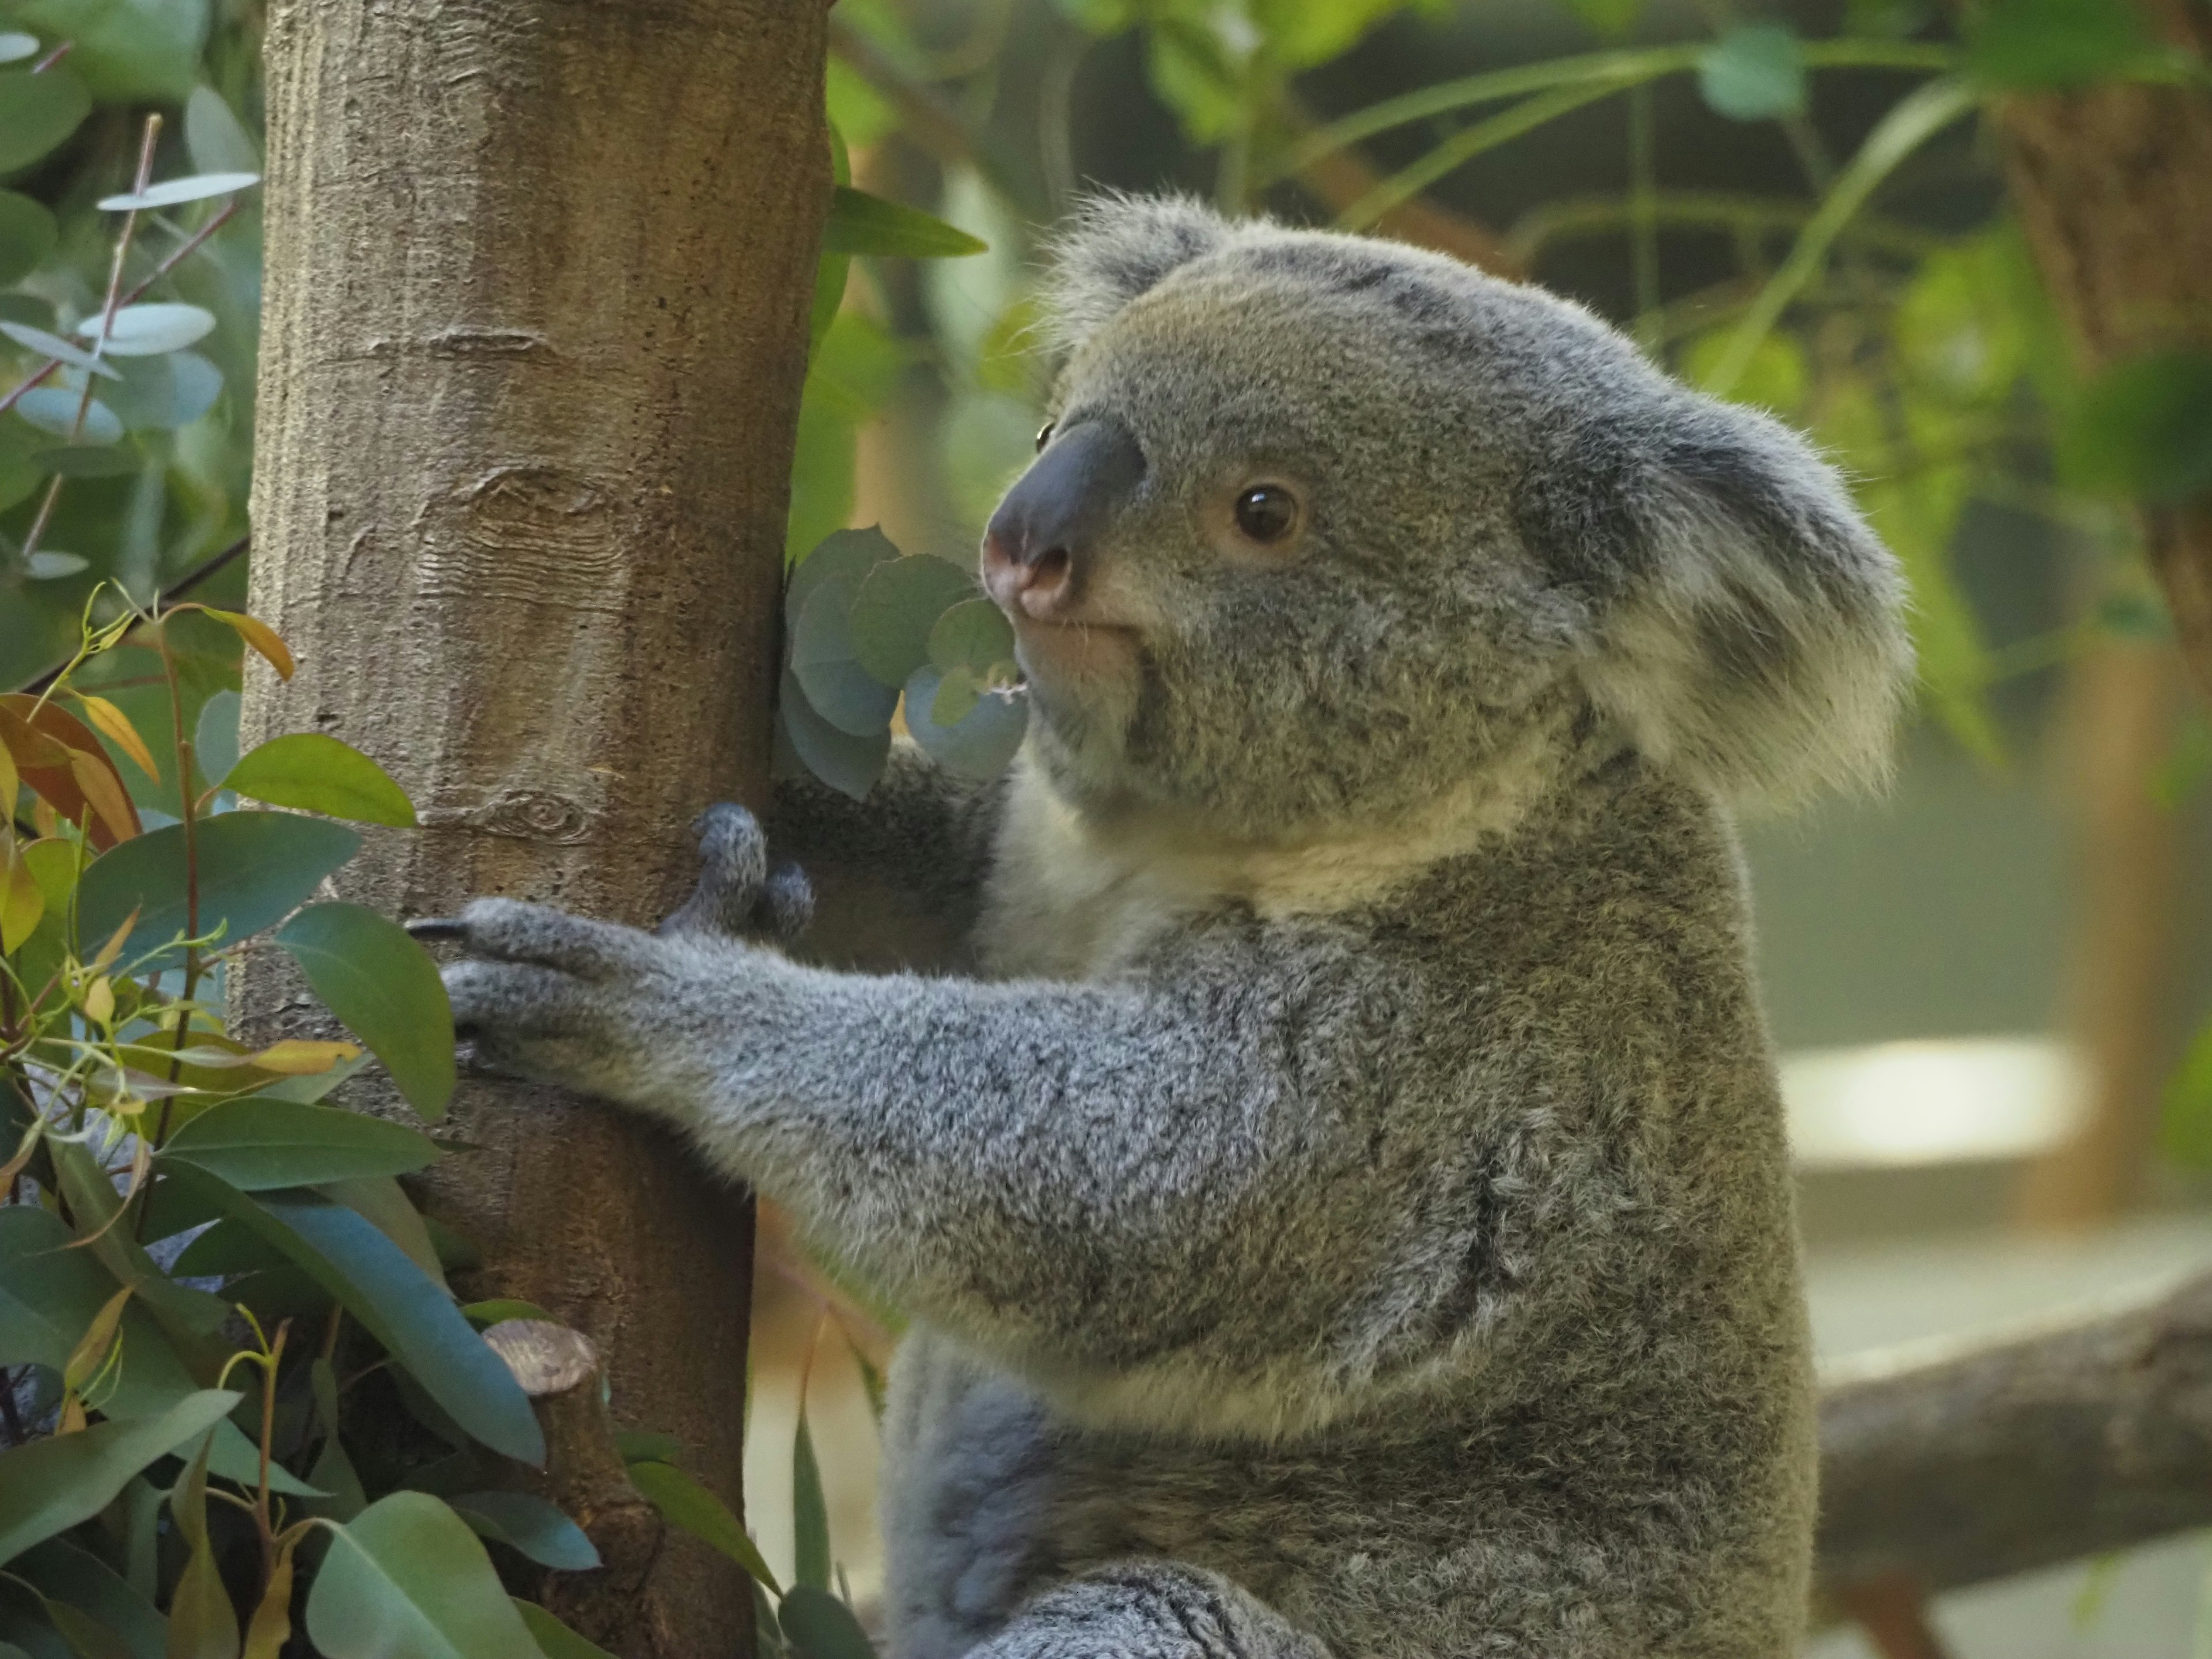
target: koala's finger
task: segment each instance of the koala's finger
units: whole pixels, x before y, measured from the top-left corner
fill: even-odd
[[[656,930],[663,933],[705,933],[738,936],[746,931],[767,876],[767,840],[755,816],[739,805],[723,803],[707,808],[693,823],[702,864],[695,893]]]
[[[814,899],[811,884],[802,869],[794,863],[783,863],[772,871],[763,883],[754,909],[753,927],[784,943],[790,944],[801,936],[812,920]]]
[[[457,918],[461,941],[472,954],[501,961],[535,963],[574,974],[599,978],[635,968],[641,964],[646,936],[627,927],[574,916],[554,908],[501,898],[471,900]]]
[[[475,1039],[480,1048],[499,1046],[514,1038],[543,1038],[575,1034],[591,1024],[593,1007],[587,986],[571,974],[532,963],[469,960],[448,965],[441,972],[458,1037]]]

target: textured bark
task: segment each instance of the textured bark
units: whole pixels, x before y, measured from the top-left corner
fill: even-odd
[[[2212,1522],[2212,1276],[2204,1276],[2154,1301],[2003,1343],[1902,1364],[1873,1363],[1826,1389],[1821,1405],[1822,1492],[1818,1575],[1832,1606],[1857,1609],[1866,1585],[1948,1589],[2110,1551]]]
[[[2075,337],[2082,366],[2092,372],[2136,351],[2184,343],[2212,344],[2212,99],[2197,88],[2122,82],[2070,93],[2010,97],[1997,111],[2008,151],[2012,193],[2046,285]],[[2201,502],[2144,512],[2147,547],[2199,690],[2212,696],[2212,506]],[[2162,39],[2200,56],[2212,56],[2212,13],[2195,0],[2144,0],[2143,10]]]
[[[764,796],[780,562],[812,273],[830,181],[821,116],[823,6],[763,0],[278,0],[269,15],[267,264],[255,495],[252,606],[290,641],[301,665],[289,686],[250,671],[246,731],[330,730],[381,760],[414,797],[424,829],[380,833],[338,883],[343,895],[400,916],[446,913],[474,893],[511,893],[636,923],[665,913],[690,880],[689,819],[711,800]],[[616,1421],[675,1432],[693,1472],[734,1506],[739,1498],[750,1212],[741,1194],[710,1184],[671,1139],[559,1092],[465,1079],[452,1124],[481,1150],[448,1159],[425,1188],[429,1207],[483,1247],[489,1286],[538,1302],[590,1335],[606,1358]],[[551,1488],[580,1508],[611,1569],[562,1581],[578,1627],[629,1659],[745,1652],[750,1593],[733,1565],[659,1528],[580,1409],[550,1412]],[[241,1018],[264,1031],[313,1020],[280,963],[257,959],[234,982]]]

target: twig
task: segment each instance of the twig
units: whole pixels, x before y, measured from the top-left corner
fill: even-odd
[[[161,591],[158,601],[159,608],[165,609],[250,550],[251,536],[240,536],[222,550]],[[21,691],[35,696],[46,692],[68,665],[59,663],[20,687]]]

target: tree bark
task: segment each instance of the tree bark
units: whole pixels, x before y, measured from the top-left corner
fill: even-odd
[[[787,495],[815,260],[831,182],[822,113],[824,6],[767,0],[520,0],[495,7],[422,0],[277,0],[268,19],[267,273],[257,434],[252,607],[292,643],[301,668],[289,686],[249,671],[247,737],[327,729],[383,762],[417,803],[420,832],[379,832],[339,882],[344,896],[399,915],[447,914],[472,894],[514,894],[640,924],[671,908],[690,881],[690,818],[718,798],[764,804]],[[483,1248],[489,1285],[540,1304],[591,1337],[606,1359],[616,1421],[676,1433],[692,1472],[734,1507],[739,1502],[750,1209],[743,1194],[708,1182],[670,1139],[559,1092],[465,1079],[452,1126],[482,1149],[449,1158],[424,1186],[428,1206]],[[577,1627],[630,1659],[744,1653],[750,1593],[732,1564],[661,1527],[577,1413],[550,1415],[552,1490],[579,1508],[609,1567],[556,1582]],[[314,1019],[281,964],[257,959],[234,981],[234,1007],[264,1031]]]
[[[1832,1605],[1853,1607],[1857,1587],[1911,1583],[1928,1592],[1953,1589],[2120,1548],[2212,1522],[2212,1274],[2148,1302],[2004,1342],[1932,1358],[1875,1358],[1826,1388],[1821,1404],[1822,1495],[1817,1574]]]
[[[1998,106],[2014,199],[2046,286],[2074,337],[2082,367],[2092,373],[2135,352],[2163,346],[2212,344],[2212,99],[2196,88],[2118,82],[2071,93],[2013,96]],[[2165,594],[2197,690],[2212,696],[2212,504],[2202,501],[2142,513],[2148,556]],[[2142,0],[2147,18],[2163,40],[2202,57],[2212,56],[2212,14],[2192,0]]]

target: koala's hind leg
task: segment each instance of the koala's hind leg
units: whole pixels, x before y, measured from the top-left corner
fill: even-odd
[[[812,920],[813,897],[809,881],[797,865],[787,862],[771,866],[766,836],[754,815],[738,805],[724,803],[708,807],[691,826],[700,850],[700,877],[693,894],[655,930],[661,934],[706,933],[787,945],[796,940]]]
[[[1134,1560],[1103,1565],[1042,1592],[1024,1604],[997,1634],[970,1650],[967,1659],[1330,1659],[1319,1639],[1295,1628],[1267,1606],[1216,1573],[1170,1561]]]

